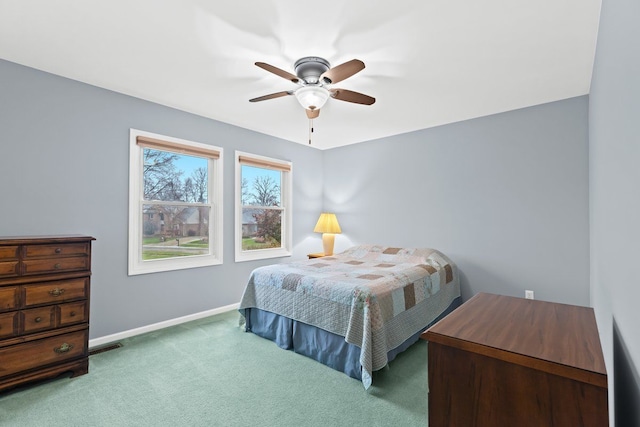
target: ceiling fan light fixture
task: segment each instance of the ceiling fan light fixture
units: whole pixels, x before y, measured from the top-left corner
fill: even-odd
[[[302,106],[304,108],[308,110],[318,110],[322,108],[328,99],[330,95],[329,91],[325,88],[320,86],[305,86],[298,89],[295,93],[296,98]]]

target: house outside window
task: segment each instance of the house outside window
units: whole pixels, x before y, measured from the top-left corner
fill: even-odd
[[[291,190],[292,168],[291,162],[236,151],[236,261],[244,261],[287,256],[291,256]]]
[[[131,129],[130,135],[129,274],[130,275],[222,264],[222,148]]]

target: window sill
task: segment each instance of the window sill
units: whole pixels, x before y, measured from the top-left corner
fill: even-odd
[[[214,257],[206,257],[208,258],[190,259],[183,259],[181,258],[169,260],[165,259],[154,261],[146,261],[142,263],[137,263],[129,266],[128,274],[129,276],[177,270],[222,265],[222,260]]]
[[[285,257],[289,257],[292,255],[290,251],[283,249],[257,249],[259,250],[237,252],[235,258],[235,262],[240,262],[251,261],[274,258]]]

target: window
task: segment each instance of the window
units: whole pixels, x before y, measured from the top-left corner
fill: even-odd
[[[283,161],[236,151],[236,261],[243,261],[279,257],[291,255],[291,184],[292,166],[290,162]]]
[[[222,179],[221,148],[130,129],[129,244],[129,275],[140,274],[222,264]]]

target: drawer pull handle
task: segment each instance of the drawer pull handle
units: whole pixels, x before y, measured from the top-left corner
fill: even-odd
[[[59,269],[61,268],[61,264],[60,263],[56,263],[54,266],[54,269]]]
[[[71,311],[70,313],[70,317],[74,317],[76,315],[75,311]]]
[[[65,289],[54,288],[54,289],[49,291],[49,294],[56,297],[62,295],[65,291]]]
[[[61,253],[62,249],[61,251],[61,248],[56,248],[54,252],[57,254]]]
[[[42,321],[42,318],[41,317],[37,317],[34,319],[35,323],[38,323]]]
[[[60,347],[56,348],[54,348],[54,352],[60,354],[68,352],[74,348],[73,344],[63,343]]]

